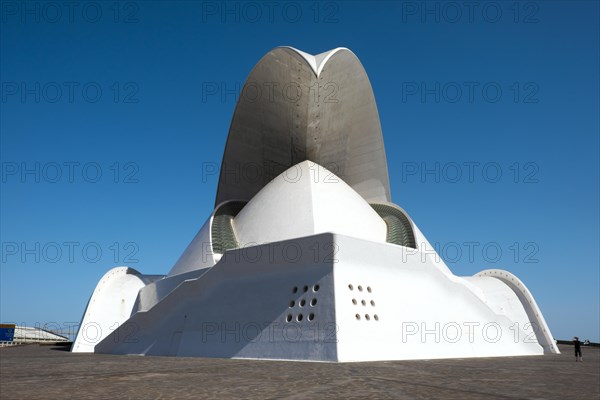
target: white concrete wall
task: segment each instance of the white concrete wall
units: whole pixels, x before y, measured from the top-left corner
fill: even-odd
[[[484,277],[474,283],[458,278],[452,280],[422,253],[406,253],[401,246],[364,240],[340,235],[323,234],[315,236],[230,251],[210,270],[199,278],[185,280],[151,309],[137,313],[118,331],[112,333],[96,347],[96,352],[107,353],[334,361],[358,361],[540,355],[545,352],[537,339],[521,327],[531,321],[516,293],[497,279]],[[472,292],[475,285],[480,293]]]

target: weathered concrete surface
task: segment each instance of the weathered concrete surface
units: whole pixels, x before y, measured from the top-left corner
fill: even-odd
[[[0,399],[38,399],[61,398],[93,399],[102,398],[158,399],[179,398],[308,398],[446,399],[598,399],[600,395],[600,348],[583,348],[584,363],[574,362],[572,346],[559,346],[563,354],[525,357],[383,362],[340,364],[258,361],[243,360],[74,354],[44,346],[32,345],[0,349]]]
[[[369,202],[390,202],[391,198],[386,157],[379,117],[373,91],[366,73],[358,58],[348,49],[333,50],[318,76],[300,53],[290,48],[278,47],[266,54],[252,70],[241,92],[232,120],[223,157],[215,206],[227,200],[239,200],[248,201],[269,182],[289,168],[304,160],[309,160],[324,167],[343,180]],[[316,56],[327,58],[325,54]]]

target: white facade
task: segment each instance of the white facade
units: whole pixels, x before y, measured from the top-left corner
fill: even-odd
[[[325,77],[340,88],[338,103],[322,103],[317,99],[291,101],[278,97],[250,102],[242,96],[235,111],[224,156],[215,210],[166,276],[146,276],[126,267],[113,268],[99,283],[87,307],[72,351],[123,354],[194,356],[325,361],[358,361],[530,355],[559,352],[534,298],[521,281],[507,271],[487,270],[471,277],[455,277],[404,210],[391,203],[385,155],[377,111],[370,84],[358,59],[348,49],[337,49],[314,57],[291,48],[277,48],[265,56],[253,70],[245,86],[261,81],[289,82],[300,78],[305,88]],[[261,179],[227,179],[239,165],[263,166]]]

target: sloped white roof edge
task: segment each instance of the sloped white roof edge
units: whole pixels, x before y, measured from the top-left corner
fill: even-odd
[[[329,232],[381,243],[386,243],[387,228],[385,223],[362,196],[335,174],[319,164],[309,160],[305,160],[289,168],[263,187],[246,205],[234,219],[235,231],[241,247],[304,237]]]

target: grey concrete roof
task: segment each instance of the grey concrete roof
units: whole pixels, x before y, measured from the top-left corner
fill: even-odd
[[[249,200],[265,185],[288,168],[304,160],[311,160],[323,166],[341,178],[369,202],[391,202],[386,158],[380,123],[374,96],[368,77],[358,58],[349,49],[339,48],[315,57],[288,47],[280,47],[272,50],[261,59],[251,72],[241,92],[232,120],[222,163],[216,205],[228,200]]]

